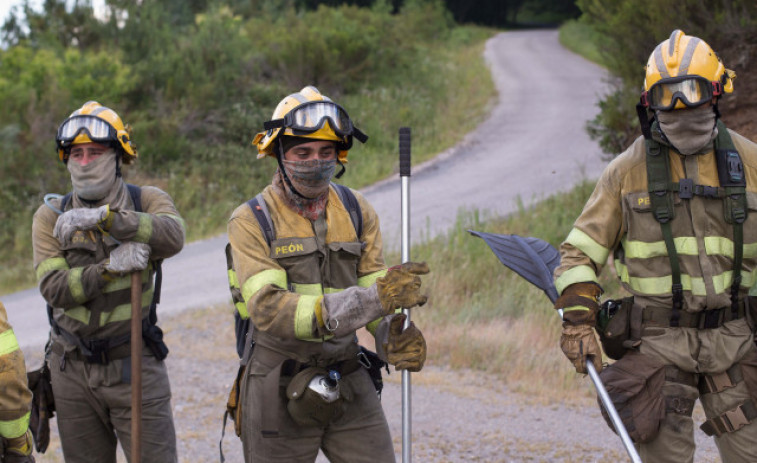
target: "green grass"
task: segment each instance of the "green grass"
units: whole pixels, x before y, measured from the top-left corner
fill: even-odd
[[[412,260],[428,261],[432,273],[424,279],[424,287],[430,296],[429,304],[413,311],[413,317],[424,333],[428,343],[429,362],[439,364],[447,364],[454,368],[474,368],[499,375],[513,390],[541,395],[549,395],[592,394],[591,386],[577,375],[559,350],[560,323],[558,317],[544,293],[501,264],[483,240],[468,234],[468,229],[493,233],[538,237],[557,247],[567,235],[594,187],[593,182],[584,182],[568,193],[549,197],[529,209],[523,209],[508,217],[482,220],[476,211],[460,215],[451,233],[413,247]],[[618,293],[618,285],[610,271],[604,271],[600,280],[608,296]],[[400,256],[393,254],[388,256],[389,264],[398,262]]]
[[[605,61],[597,45],[601,41],[601,37],[592,26],[579,19],[566,21],[559,29],[559,40],[562,45],[568,49],[599,65],[605,66]]]

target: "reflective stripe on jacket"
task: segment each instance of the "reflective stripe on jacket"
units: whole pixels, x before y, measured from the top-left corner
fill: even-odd
[[[334,189],[330,188],[325,217],[325,237],[319,237],[315,230],[315,223],[297,214],[268,186],[262,193],[272,220],[276,238],[269,248],[257,221],[246,202],[236,209],[229,220],[228,231],[236,271],[248,313],[239,313],[244,317],[249,315],[254,326],[256,342],[294,357],[306,358],[316,356],[338,357],[349,345],[354,344],[354,334],[337,339],[322,335],[317,328],[315,313],[316,303],[321,295],[342,290],[355,285],[370,286],[385,272],[378,218],[372,207],[358,192],[354,192],[363,213],[363,235],[359,241],[349,215]]]
[[[604,171],[572,230],[561,246],[561,263],[555,272],[555,283],[560,293],[572,283],[597,280],[597,276],[612,252],[614,259],[614,266],[623,287],[634,295],[637,302],[646,307],[671,308],[672,304],[671,286],[672,282],[670,262],[660,226],[653,216],[647,188],[646,154],[644,139],[640,136],[628,150],[612,161]],[[684,309],[691,312],[730,306],[730,289],[734,254],[733,227],[725,221],[723,199],[696,196],[688,200],[681,200],[676,193],[674,201],[675,217],[671,224],[675,245],[679,258],[684,296]],[[744,251],[742,265],[741,296],[746,295],[757,279],[757,145],[732,131],[729,132],[744,165],[746,180],[748,216],[743,226]],[[676,182],[683,178],[691,178],[696,185],[719,186],[714,150],[705,154],[682,156],[671,146],[669,153],[672,181]]]

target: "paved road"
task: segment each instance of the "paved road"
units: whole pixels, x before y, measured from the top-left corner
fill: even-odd
[[[458,211],[476,208],[498,214],[506,214],[516,210],[518,196],[526,205],[546,195],[567,190],[584,178],[596,178],[604,167],[597,144],[588,139],[583,125],[596,114],[598,97],[603,88],[604,71],[597,66],[567,51],[559,45],[556,30],[535,30],[500,33],[487,43],[485,54],[496,83],[500,98],[489,118],[458,145],[429,162],[415,168],[411,183],[412,240],[446,231],[454,224]],[[226,235],[188,244],[179,255],[165,262],[161,313],[165,314],[229,300],[223,250]],[[43,300],[35,288],[2,297],[23,350],[45,343],[48,329]],[[397,249],[400,235],[400,196],[399,179],[387,179],[363,191],[382,219],[382,231],[390,248]]]

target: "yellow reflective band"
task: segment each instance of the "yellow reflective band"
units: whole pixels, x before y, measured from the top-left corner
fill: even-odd
[[[331,294],[338,293],[344,291],[344,289],[340,288],[332,288],[326,287],[328,288],[324,288],[324,294]]]
[[[131,288],[131,275],[127,274],[126,276],[119,277],[107,283],[103,288],[103,293],[109,293]],[[141,277],[141,281],[143,284],[149,281],[149,269],[143,269]]]
[[[179,216],[173,214],[163,213],[157,213],[156,216],[167,217],[168,217],[176,221],[181,227],[185,232],[186,229],[186,225],[184,219]]]
[[[371,322],[366,325],[366,328],[374,337],[378,326],[382,319],[382,317]]]
[[[719,275],[713,276],[713,285],[717,293],[725,292],[729,290],[733,282],[733,272],[729,270]],[[742,280],[739,287],[745,287],[750,288],[755,284],[755,280],[757,269],[750,272],[741,272]]]
[[[563,273],[555,280],[555,284],[558,294],[562,294],[563,290],[574,283],[585,282],[598,282],[597,277],[592,267],[585,265],[580,265],[567,270]]]
[[[295,337],[301,340],[316,341],[320,341],[320,339],[313,337],[313,320],[315,316],[315,305],[322,296],[304,295],[300,295],[297,305],[294,320],[294,325]]]
[[[598,243],[586,233],[574,227],[570,232],[565,241],[576,247],[598,264],[604,265],[611,251]]]
[[[12,329],[10,329],[0,334],[0,356],[6,355],[19,349],[19,345]]]
[[[285,270],[269,269],[260,272],[253,276],[247,279],[242,288],[242,294],[245,301],[249,301],[260,289],[269,284],[274,285],[282,289],[287,289],[287,278]]]
[[[21,436],[26,432],[29,426],[30,412],[28,412],[20,418],[14,420],[0,421],[0,436],[10,439]]]
[[[112,311],[100,313],[100,326],[103,326],[109,323],[131,320],[131,311],[132,313],[131,303],[117,305]],[[141,302],[141,307],[149,306],[152,300],[153,294],[153,290],[151,289],[142,293]]]
[[[563,313],[573,311],[588,311],[592,310],[587,307],[583,306],[569,306],[571,307],[567,307],[563,308]]]
[[[78,306],[64,311],[64,315],[69,317],[82,323],[88,325],[90,321],[91,312],[87,308],[83,306]]]
[[[233,288],[240,289],[239,284],[236,273],[233,269],[228,269],[227,274],[228,278],[230,287]]]
[[[638,258],[638,259],[668,256],[667,249],[664,241],[658,241],[649,243],[641,241],[624,241],[622,245],[625,253],[626,258]],[[698,255],[699,251],[695,237],[679,237],[674,239],[674,244],[678,255]]]
[[[388,270],[384,269],[379,271],[368,274],[362,277],[358,278],[358,286],[363,287],[369,287],[373,285],[378,278],[385,276]]]
[[[133,239],[133,241],[144,243],[148,243],[152,235],[153,229],[152,218],[150,214],[144,213],[138,213],[139,217],[139,222],[137,231]]]
[[[672,276],[652,277],[629,277],[627,266],[616,261],[616,269],[619,279],[633,290],[640,293],[647,295],[665,296],[671,294],[672,280]],[[692,277],[687,274],[681,274],[681,283],[684,291],[691,291],[692,295],[699,296],[706,296],[706,289],[704,279],[700,277]]]
[[[247,310],[246,303],[241,301],[236,303],[235,302],[235,306],[240,315],[241,318],[245,320],[250,318],[249,314]]]
[[[304,295],[319,296],[323,294],[321,284],[304,284],[292,283],[293,291],[299,294]]]
[[[69,289],[75,301],[79,303],[83,303],[87,300],[85,295],[82,281],[83,267],[74,267],[69,272],[68,279],[68,283]]]
[[[38,281],[47,273],[51,271],[60,270],[66,270],[71,269],[65,258],[59,257],[47,259],[41,262],[37,268],[36,275]]]

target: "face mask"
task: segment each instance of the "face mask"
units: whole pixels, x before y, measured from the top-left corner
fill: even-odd
[[[110,149],[104,153],[95,160],[83,166],[73,161],[67,162],[67,167],[71,175],[73,189],[77,196],[85,200],[92,201],[96,201],[103,198],[108,194],[116,180],[116,163],[117,156],[115,150]]]
[[[317,198],[327,192],[331,179],[334,174],[336,165],[336,160],[322,160],[292,161],[282,160],[283,164],[286,170],[286,173],[295,189],[304,196],[312,199]]]
[[[689,155],[698,153],[708,148],[717,135],[715,112],[711,106],[706,105],[701,107],[668,111],[658,111],[656,115],[660,128],[668,140],[681,154]]]

